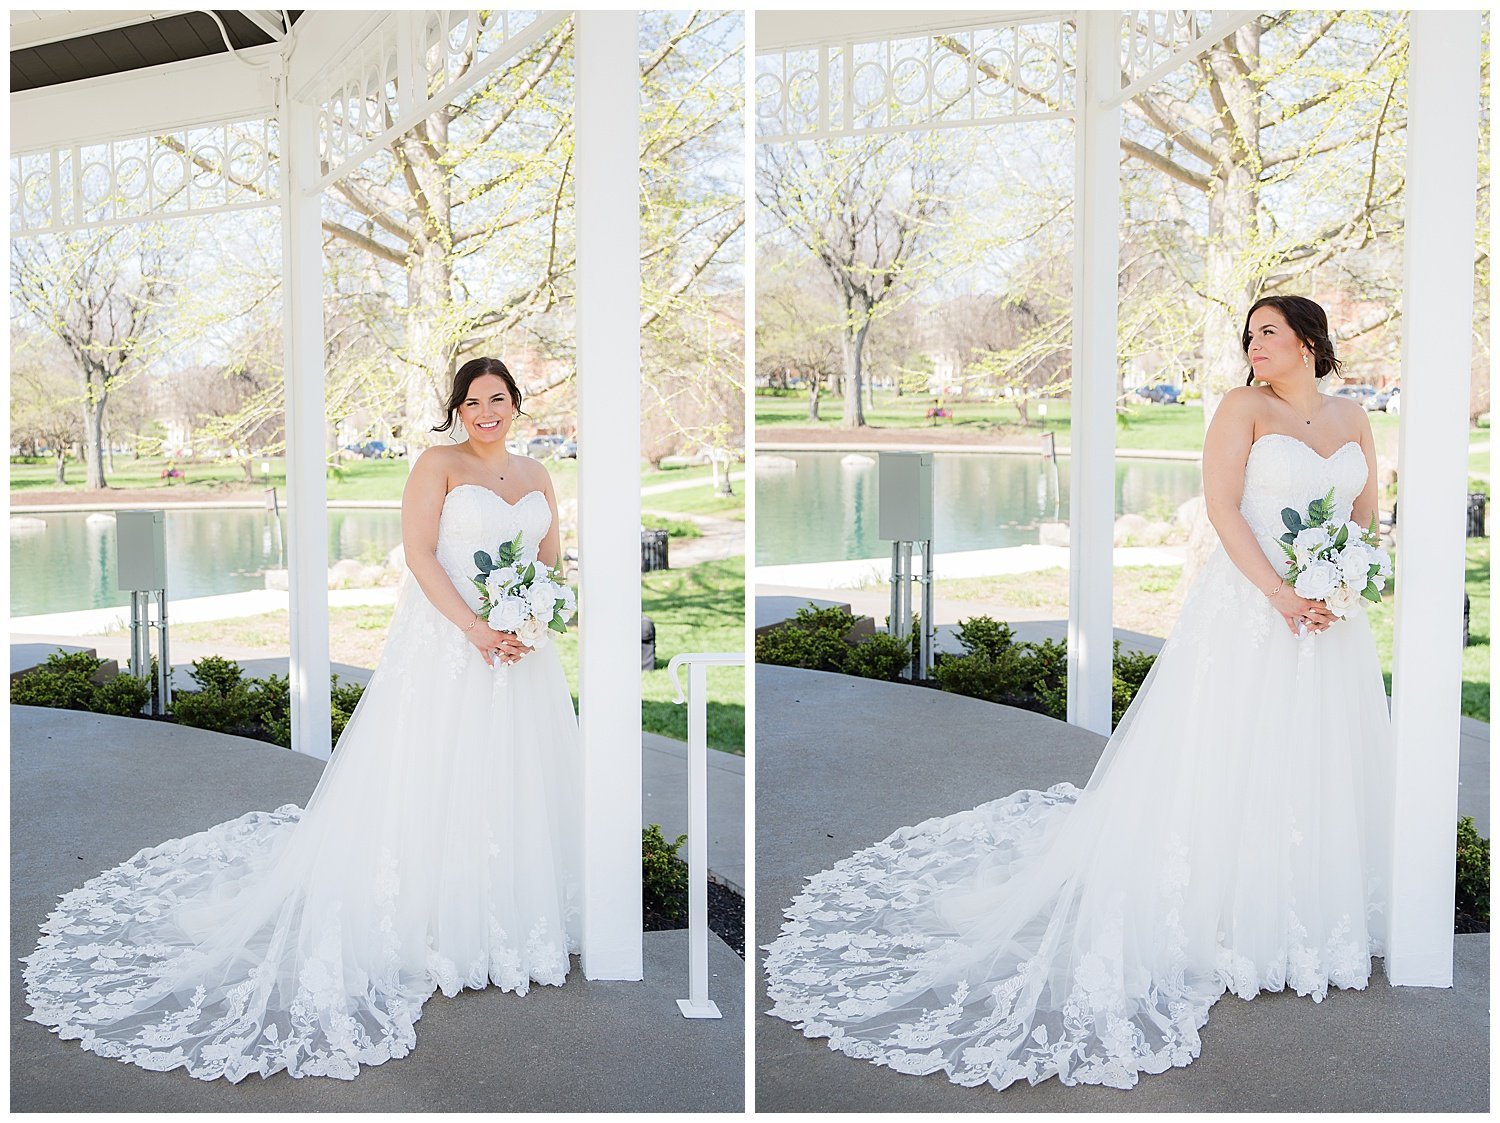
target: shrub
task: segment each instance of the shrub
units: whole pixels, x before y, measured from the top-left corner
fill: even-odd
[[[674,843],[667,843],[658,824],[652,824],[642,830],[643,886],[643,908],[648,912],[654,912],[672,919],[680,919],[687,912],[688,867],[676,854],[688,838],[680,834]]]
[[[195,661],[192,665],[191,675],[204,691],[212,691],[223,694],[229,694],[235,685],[241,683],[243,675],[242,669],[236,662],[217,656],[208,656]]]
[[[291,747],[291,720],[289,678],[272,674],[264,679],[252,679],[249,684],[249,712],[252,723],[258,725],[270,741],[283,747]]]
[[[222,733],[238,733],[246,731],[250,719],[251,702],[249,689],[242,682],[227,692],[208,690],[181,693],[174,696],[170,711],[180,724]]]
[[[94,712],[127,717],[139,715],[150,700],[153,692],[151,683],[128,674],[119,674],[95,688],[90,706]]]
[[[827,671],[842,671],[850,648],[847,637],[857,619],[846,610],[838,607],[820,609],[811,607],[799,610],[793,619],[756,636],[755,657],[758,663]]]
[[[900,681],[903,672],[913,665],[913,644],[887,634],[878,634],[850,647],[845,656],[843,669],[845,673],[861,677],[891,681]]]
[[[364,686],[357,682],[352,682],[341,686],[336,672],[331,678],[331,725],[333,742],[336,745],[364,692]]]
[[[58,651],[48,656],[43,664],[11,682],[11,701],[13,705],[27,705],[90,711],[96,687],[92,679],[104,661],[87,652],[62,653]]]
[[[1458,821],[1457,832],[1456,891],[1456,908],[1487,924],[1489,920],[1489,888],[1490,878],[1489,841],[1479,836],[1473,818],[1466,815]]]
[[[644,513],[641,517],[641,524],[644,529],[666,530],[670,538],[697,538],[702,537],[702,532],[696,524],[687,519],[676,519]]]

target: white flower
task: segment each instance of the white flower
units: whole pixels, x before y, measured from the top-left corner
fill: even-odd
[[[1320,600],[1326,597],[1339,583],[1339,570],[1332,562],[1321,560],[1315,560],[1310,562],[1296,580],[1294,587],[1297,594],[1308,599]]]
[[[1363,590],[1368,581],[1371,562],[1367,548],[1357,540],[1351,540],[1345,547],[1330,559],[1338,566],[1342,582],[1359,590]]]
[[[546,636],[547,626],[543,621],[534,616],[528,616],[519,626],[516,630],[517,637],[528,646],[535,647]]]
[[[1292,543],[1298,565],[1305,566],[1314,559],[1318,550],[1330,544],[1332,538],[1324,527],[1311,527],[1298,532]]]
[[[575,593],[572,587],[564,585],[562,588],[562,608],[565,615],[570,615],[576,607],[576,598]]]
[[[527,617],[527,606],[524,600],[516,596],[503,596],[495,601],[489,614],[488,621],[491,628],[501,631],[516,631]]]
[[[485,578],[486,587],[492,600],[499,600],[507,595],[511,586],[514,582],[514,570],[492,570]],[[508,581],[503,575],[508,572],[512,575]]]
[[[526,600],[533,614],[546,620],[550,620],[553,614],[555,605],[561,594],[557,587],[547,580],[537,580],[526,592]]]
[[[1341,584],[1326,597],[1326,603],[1330,611],[1340,617],[1347,615],[1349,611],[1357,605],[1360,599],[1360,593],[1348,584]]]
[[[1378,565],[1378,573],[1381,578],[1389,577],[1392,571],[1392,565],[1391,560],[1387,552],[1383,547],[1377,546],[1367,548],[1369,560],[1374,564]]]

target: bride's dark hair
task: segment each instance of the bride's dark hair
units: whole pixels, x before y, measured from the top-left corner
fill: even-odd
[[[445,432],[450,430],[456,419],[458,409],[468,395],[472,382],[483,375],[496,375],[505,383],[511,396],[517,415],[524,415],[522,408],[522,394],[516,381],[503,362],[497,358],[482,357],[471,360],[457,369],[445,409],[447,417],[442,424],[432,427],[433,432]]]
[[[1279,311],[1292,331],[1312,352],[1315,378],[1321,379],[1329,373],[1340,374],[1342,363],[1335,354],[1324,309],[1310,298],[1292,295],[1268,295],[1255,301],[1247,313],[1242,339],[1242,349],[1247,355],[1251,339],[1249,320],[1255,311],[1266,306],[1274,307]],[[1252,385],[1255,376],[1252,368],[1245,385]]]

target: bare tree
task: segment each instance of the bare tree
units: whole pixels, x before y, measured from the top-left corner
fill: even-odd
[[[866,339],[875,320],[915,293],[934,270],[941,223],[949,211],[962,170],[938,155],[930,138],[894,134],[821,144],[801,143],[763,146],[757,164],[757,201],[783,232],[810,253],[837,294],[843,362],[844,400],[842,428],[865,426],[862,396]]]
[[[83,429],[77,398],[75,380],[70,371],[71,357],[56,340],[32,336],[18,339],[12,353],[10,406],[11,438],[23,455],[35,455],[45,447],[54,458],[55,484],[66,486],[66,460],[68,449],[81,441]]]
[[[65,346],[77,373],[87,488],[107,488],[103,453],[105,417],[110,395],[144,368],[156,344],[159,315],[166,290],[167,244],[159,225],[141,223],[12,241],[12,272],[15,298],[35,321]]]

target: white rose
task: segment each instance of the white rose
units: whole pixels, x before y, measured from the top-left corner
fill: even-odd
[[[1325,602],[1330,610],[1337,616],[1342,617],[1357,605],[1361,594],[1346,584],[1341,584],[1328,595]]]
[[[1322,600],[1339,584],[1339,572],[1337,567],[1329,561],[1317,560],[1309,563],[1304,571],[1297,577],[1294,588],[1298,595],[1308,599]]]
[[[1356,541],[1351,540],[1349,544],[1335,555],[1332,559],[1338,567],[1342,581],[1346,584],[1362,591],[1367,583],[1370,569],[1370,558],[1366,547]]]
[[[550,621],[554,611],[554,607],[560,595],[556,586],[547,581],[537,581],[527,590],[526,599],[531,610],[537,617]]]
[[[575,593],[572,587],[564,585],[562,588],[562,607],[565,615],[569,615],[576,609],[576,598]]]
[[[1332,539],[1324,527],[1311,527],[1303,530],[1296,535],[1292,544],[1299,566],[1305,566],[1312,561],[1318,550],[1328,545]]]
[[[510,583],[503,579],[502,571],[496,570],[489,573],[485,578],[485,585],[492,600],[499,600],[508,595]]]
[[[527,607],[525,601],[515,596],[504,596],[494,602],[488,620],[490,627],[500,631],[516,631],[527,617]]]
[[[1367,548],[1370,561],[1378,566],[1379,575],[1382,579],[1390,576],[1392,571],[1392,563],[1387,551],[1381,546]]]
[[[534,616],[529,616],[516,630],[517,637],[528,646],[535,647],[546,637],[547,627],[545,623]]]

